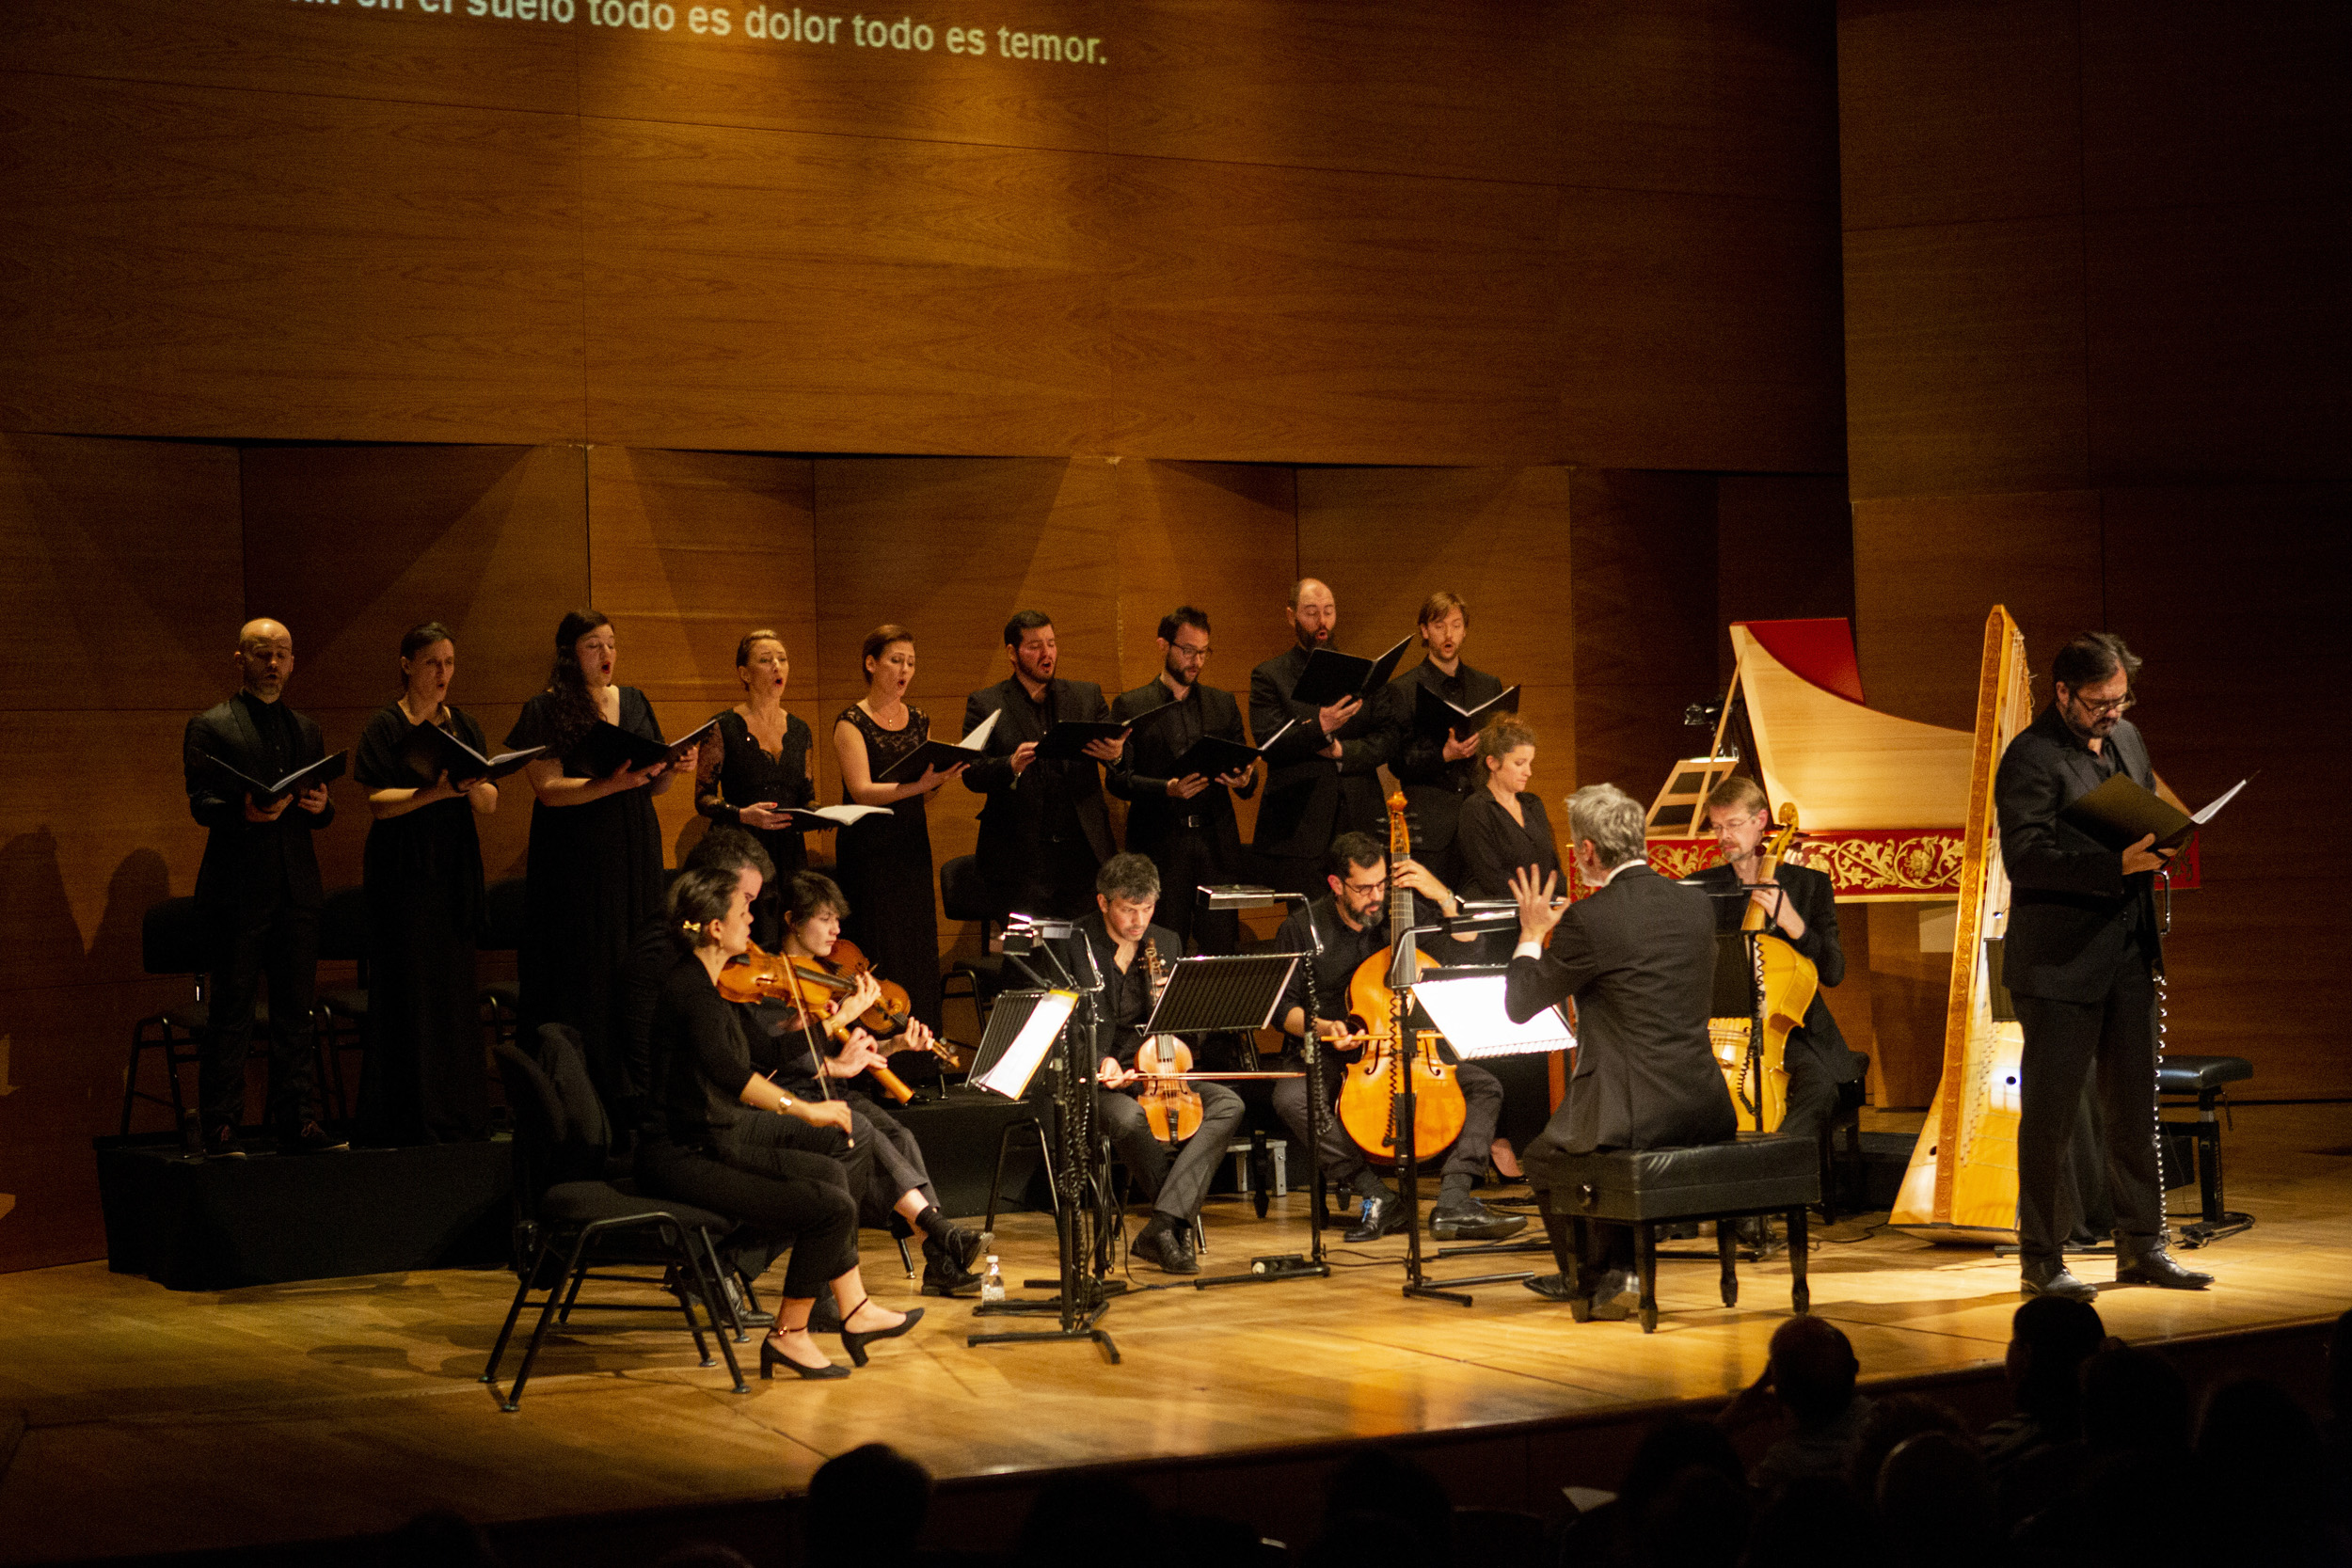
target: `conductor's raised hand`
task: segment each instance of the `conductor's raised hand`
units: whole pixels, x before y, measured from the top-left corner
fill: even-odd
[[[2153,849],[2155,835],[2151,832],[2125,848],[2122,854],[2122,871],[2126,876],[2161,870],[2168,865],[2177,850],[2173,848]]]
[[[1560,922],[1565,909],[1554,907],[1553,898],[1558,883],[1557,873],[1539,874],[1536,866],[1525,865],[1514,869],[1510,879],[1511,893],[1518,907],[1521,941],[1540,941]]]

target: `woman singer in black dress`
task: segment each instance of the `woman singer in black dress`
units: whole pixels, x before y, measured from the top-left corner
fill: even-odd
[[[508,748],[548,747],[525,768],[535,800],[530,831],[525,925],[518,958],[523,1037],[529,1040],[543,1022],[564,1022],[579,1031],[595,1085],[617,1125],[634,1125],[634,1099],[620,1053],[615,1007],[634,930],[663,903],[663,857],[653,797],[669,787],[669,768],[660,763],[593,778],[580,748],[600,720],[657,743],[664,736],[643,692],[612,683],[618,641],[607,616],[591,610],[568,612],[557,628],[555,660],[546,690],[529,701],[505,740]],[[691,770],[696,760],[691,752],[678,765]]]
[[[781,939],[779,893],[807,863],[802,827],[785,813],[812,805],[817,791],[808,763],[813,738],[808,725],[786,710],[783,700],[789,674],[788,650],[773,630],[760,629],[748,633],[739,643],[736,671],[745,691],[744,700],[717,716],[717,732],[703,747],[695,792],[696,811],[712,820],[739,824],[753,834],[777,869],[754,909],[754,942],[765,951],[774,953]]]
[[[842,1340],[855,1365],[865,1366],[866,1343],[905,1334],[924,1315],[920,1309],[900,1313],[869,1302],[856,1254],[857,1207],[842,1163],[798,1143],[785,1117],[846,1137],[852,1122],[846,1102],[800,1099],[754,1070],[738,1010],[717,991],[718,973],[749,946],[750,901],[738,872],[698,868],[678,877],[668,904],[680,955],[661,991],[650,1036],[652,1075],[663,1101],[638,1155],[638,1171],[655,1193],[728,1215],[758,1238],[790,1250],[775,1326],[761,1349],[761,1376],[769,1379],[779,1363],[810,1380],[848,1376],[818,1351],[807,1329],[819,1289],[829,1289],[838,1307]]]
[[[1536,736],[1533,726],[1512,714],[1497,714],[1481,729],[1477,754],[1486,784],[1464,800],[1458,817],[1456,846],[1464,872],[1459,891],[1463,897],[1511,899],[1511,874],[1520,866],[1534,866],[1539,881],[1561,868],[1542,799],[1528,788],[1534,765]],[[1535,1056],[1499,1057],[1485,1064],[1504,1084],[1505,1104],[1501,1132],[1491,1153],[1499,1173],[1515,1180],[1520,1174],[1512,1145],[1523,1145],[1541,1130],[1549,1092]],[[1516,927],[1481,937],[1481,962],[1506,963],[1517,942]]]
[[[496,810],[499,786],[485,779],[453,786],[445,768],[422,768],[405,750],[416,728],[434,724],[479,753],[486,745],[479,723],[446,701],[456,663],[452,634],[437,622],[412,627],[400,641],[401,696],[372,717],[358,742],[352,773],[368,790],[373,821],[365,844],[363,879],[370,930],[368,1022],[359,1110],[363,1142],[392,1146],[477,1140],[487,1136],[487,1106],[476,969],[476,944],[484,900],[484,873],[474,817]]]
[[[848,933],[880,974],[906,989],[914,1016],[935,1033],[942,1027],[936,899],[925,802],[961,768],[928,768],[912,782],[877,784],[878,777],[929,738],[929,718],[904,702],[916,666],[913,633],[902,626],[884,625],[867,635],[861,651],[868,694],[837,717],[833,735],[847,803],[889,807],[891,815],[867,816],[837,834],[835,877],[854,913]]]

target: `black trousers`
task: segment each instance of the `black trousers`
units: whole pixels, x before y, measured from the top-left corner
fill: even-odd
[[[920,1148],[914,1134],[881,1106],[857,1097],[850,1098],[856,1146],[869,1154],[870,1173],[854,1190],[859,1198],[861,1223],[870,1227],[890,1227],[898,1200],[909,1191],[918,1192],[935,1208],[939,1203]]]
[[[1153,919],[1196,945],[1202,954],[1224,955],[1239,950],[1240,924],[1236,911],[1201,910],[1197,888],[1237,880],[1237,869],[1226,864],[1212,829],[1176,828],[1150,854],[1160,878],[1161,895]]]
[[[723,1214],[739,1223],[743,1241],[760,1246],[769,1259],[790,1249],[782,1292],[787,1298],[811,1298],[857,1264],[857,1208],[843,1164],[821,1153],[787,1147],[781,1135],[770,1141],[755,1133],[732,1138],[726,1149],[684,1149],[665,1140],[648,1141],[639,1154],[639,1170],[652,1192]],[[761,1270],[748,1267],[746,1253],[737,1249],[734,1261],[753,1278]],[[788,1117],[763,1118],[800,1127]]]
[[[289,1131],[318,1117],[314,1006],[320,911],[283,900],[245,905],[235,911],[230,930],[220,934],[217,963],[211,976],[208,1030],[199,1059],[199,1099],[205,1130],[240,1126],[244,1119],[246,1069],[262,984],[266,976],[269,1001],[270,1064],[266,1107],[268,1125]]]
[[[1152,1132],[1145,1111],[1134,1095],[1120,1090],[1095,1089],[1096,1115],[1102,1132],[1142,1186],[1155,1212],[1180,1223],[1188,1223],[1197,1213],[1219,1162],[1223,1157],[1244,1115],[1241,1097],[1218,1083],[1199,1081],[1192,1085],[1202,1099],[1203,1117],[1198,1132],[1172,1154]]]
[[[2024,1034],[2020,1076],[2018,1227],[2021,1252],[2027,1259],[2057,1259],[2075,1218],[2069,1180],[2072,1150],[2089,1082],[2102,1124],[2107,1194],[2118,1239],[2153,1244],[2165,1232],[2155,1114],[2156,995],[2151,971],[2135,961],[2099,1001],[2079,1004],[2015,994],[2011,999]]]
[[[1467,1061],[1456,1066],[1456,1079],[1464,1098],[1466,1113],[1463,1128],[1443,1160],[1439,1177],[1461,1182],[1473,1181],[1485,1173],[1504,1101],[1502,1085],[1489,1070]],[[1299,1148],[1315,1147],[1328,1186],[1335,1191],[1362,1190],[1358,1179],[1372,1175],[1365,1154],[1341,1124],[1335,1109],[1327,1119],[1322,1141],[1318,1144],[1309,1137],[1307,1079],[1276,1080],[1273,1090],[1273,1104]],[[1339,1084],[1327,1072],[1325,1087],[1336,1100]],[[1299,1065],[1286,1054],[1285,1067]]]
[[[1785,1062],[1788,1076],[1784,1117],[1777,1131],[1784,1135],[1800,1136],[1818,1140],[1829,1126],[1838,1104],[1838,1084],[1816,1053],[1808,1051],[1789,1053]]]

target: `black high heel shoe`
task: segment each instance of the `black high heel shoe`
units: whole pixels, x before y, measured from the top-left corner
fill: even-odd
[[[771,1335],[762,1340],[760,1358],[760,1377],[764,1381],[772,1379],[774,1368],[779,1365],[788,1368],[803,1380],[825,1380],[845,1378],[850,1375],[850,1369],[828,1362],[817,1367],[804,1366],[787,1357],[778,1347],[777,1336]]]
[[[898,1337],[906,1334],[924,1316],[924,1308],[918,1307],[907,1311],[900,1324],[882,1330],[866,1332],[851,1332],[846,1326],[847,1321],[868,1302],[863,1298],[858,1306],[841,1314],[844,1325],[839,1336],[854,1366],[862,1368],[867,1364],[866,1345],[873,1341]]]

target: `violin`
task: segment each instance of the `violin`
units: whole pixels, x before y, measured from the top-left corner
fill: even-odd
[[[1369,1159],[1391,1160],[1397,1157],[1396,1101],[1410,1072],[1414,1100],[1413,1147],[1416,1160],[1429,1159],[1454,1143],[1465,1124],[1468,1109],[1454,1069],[1438,1052],[1435,1032],[1408,1031],[1388,980],[1394,954],[1413,924],[1413,892],[1391,881],[1389,898],[1390,944],[1363,960],[1350,979],[1348,993],[1351,1029],[1369,1037],[1360,1060],[1344,1070],[1338,1106],[1341,1124]],[[1402,790],[1389,797],[1391,865],[1409,857],[1409,832]],[[1435,958],[1414,949],[1418,970],[1439,968]]]
[[[1178,1037],[1163,1035],[1145,1038],[1136,1052],[1135,1069],[1144,1079],[1136,1096],[1154,1139],[1173,1147],[1197,1133],[1204,1115],[1200,1095],[1189,1085],[1193,1061],[1188,1048]],[[1144,955],[1152,993],[1156,1001],[1168,982],[1155,943],[1146,938]]]
[[[898,1028],[904,1029],[911,1006],[903,989],[883,981],[884,997],[861,1016],[844,1016],[841,999],[857,986],[856,974],[865,973],[863,955],[850,948],[861,967],[853,972],[834,969],[811,957],[770,954],[751,943],[740,959],[721,969],[717,987],[725,1000],[747,1004],[775,999],[790,1004],[834,1039],[844,1038],[850,1028],[862,1026],[889,1006],[893,990],[897,992]],[[903,1104],[913,1100],[914,1091],[885,1067],[868,1069],[878,1085],[895,1100]],[[949,1054],[936,1042],[931,1049],[944,1055]],[[836,952],[849,943],[837,942]]]

